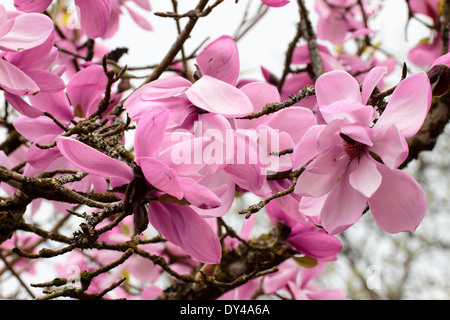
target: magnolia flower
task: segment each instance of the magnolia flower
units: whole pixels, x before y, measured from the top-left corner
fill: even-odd
[[[256,141],[255,132],[250,132],[233,124],[237,117],[245,116],[255,110],[255,106],[269,96],[279,100],[279,95],[270,84],[263,83],[256,85],[252,83],[240,87],[236,87],[240,69],[238,49],[234,39],[227,34],[214,40],[199,52],[196,61],[199,69],[198,78],[194,83],[178,75],[171,77],[159,79],[143,86],[134,93],[125,101],[124,106],[130,117],[139,124],[142,117],[152,110],[164,106],[169,110],[168,129],[190,132],[195,135],[204,137],[215,130],[216,134],[211,148],[218,150],[230,149],[236,151],[230,156],[223,152],[222,156],[215,156],[215,164],[221,164],[214,167],[213,173],[221,176],[213,180],[221,181],[225,184],[230,184],[229,178],[245,190],[257,192],[261,187],[265,179],[261,172],[260,162],[256,161],[252,163],[248,161],[249,153],[258,154],[246,137],[250,136],[251,141]],[[240,161],[235,157],[239,154],[245,154],[246,159]],[[249,147],[253,152],[246,152]]]
[[[162,234],[170,242],[180,247],[194,258],[204,263],[216,263],[220,261],[221,249],[219,240],[207,222],[193,208],[214,208],[221,205],[221,200],[215,193],[200,183],[196,174],[200,168],[194,165],[180,165],[172,168],[170,161],[170,147],[166,143],[170,139],[165,139],[169,112],[164,108],[159,108],[147,113],[145,117],[141,119],[135,134],[135,162],[140,169],[150,192],[147,194],[146,188],[138,185],[134,191],[139,199],[131,199],[135,205],[139,206],[138,211],[134,211],[134,215],[138,215],[145,221],[147,213],[143,206],[148,202],[148,219],[152,226]],[[112,158],[74,139],[65,137],[56,138],[58,148],[65,158],[73,163],[86,172],[96,176],[109,177],[113,188],[130,184],[133,179],[138,177],[135,170],[131,169],[126,163]],[[147,227],[140,225],[137,233],[142,232]],[[218,194],[222,193],[224,188],[219,188]]]
[[[339,233],[358,221],[368,202],[373,217],[379,226],[387,232],[394,233],[415,229],[426,213],[426,201],[424,192],[416,181],[404,171],[396,169],[406,158],[409,149],[405,139],[413,136],[420,128],[428,112],[431,102],[431,90],[428,78],[424,72],[417,73],[403,80],[396,88],[382,114],[373,125],[374,109],[366,104],[374,88],[386,73],[386,68],[376,67],[366,76],[361,92],[358,82],[346,72],[334,71],[325,74],[318,79],[316,85],[316,93],[320,111],[325,123],[311,128],[294,150],[294,168],[298,168],[311,161],[299,179],[295,188],[296,193],[302,195],[299,208],[305,215],[314,216],[319,215],[324,228],[331,233]],[[374,153],[381,161],[374,160]]]
[[[355,0],[337,0],[329,1],[317,0],[315,3],[315,9],[319,15],[319,18],[317,26],[317,34],[318,38],[332,42],[334,44],[341,44],[347,40],[347,33],[353,33],[352,37],[373,33],[375,31],[365,28],[363,21],[360,19],[361,15],[361,9]],[[372,5],[366,2],[364,6],[366,16],[372,15],[379,9],[379,5]]]
[[[20,65],[18,66],[8,61],[7,54],[20,53],[38,46],[42,44],[49,38],[53,31],[53,24],[50,18],[43,15],[32,13],[22,14],[15,12],[9,12],[0,4],[0,53],[1,57],[0,62],[0,86],[7,92],[17,95],[27,95],[36,93],[41,90],[35,80],[40,77],[36,77],[38,71],[32,73],[30,72],[26,73],[22,70]],[[26,64],[32,67],[29,59]]]
[[[439,0],[411,0],[407,2],[412,13],[422,15],[431,20],[433,24],[433,28],[430,32],[430,37],[423,39],[409,51],[408,58],[412,63],[420,67],[427,67],[441,55],[441,26],[439,8],[441,1]]]

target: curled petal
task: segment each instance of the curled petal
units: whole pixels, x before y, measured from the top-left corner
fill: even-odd
[[[385,165],[392,169],[396,168],[404,162],[407,158],[409,149],[408,144],[406,140],[400,133],[396,126],[393,125],[389,128],[383,132],[376,134],[373,140],[373,146],[370,147],[369,150],[379,156],[382,160]]]
[[[177,175],[175,170],[171,168],[166,164],[156,159],[147,157],[141,157],[136,159],[136,163],[140,166],[148,183],[153,186],[159,190],[164,192],[175,197],[179,200],[183,199],[184,194],[183,189]]]
[[[201,209],[210,209],[219,207],[222,203],[221,199],[212,191],[206,187],[200,184],[193,179],[185,177],[180,177],[179,180],[183,187],[184,191],[184,198],[192,205]]]
[[[128,165],[121,161],[112,158],[81,142],[67,137],[58,137],[56,140],[58,148],[65,158],[70,161],[82,170],[88,173],[106,177],[110,177],[121,178],[125,183],[130,181],[133,177],[132,171]]]
[[[187,97],[193,104],[202,109],[214,113],[221,114],[226,117],[235,117],[244,116],[253,111],[253,106],[251,101],[242,91],[227,83],[216,79],[207,75],[205,75],[194,83],[185,93]]]
[[[197,56],[197,63],[203,74],[203,75],[207,75],[235,86],[239,74],[240,68],[238,48],[233,38],[227,35],[223,35],[206,46]]]
[[[337,253],[341,251],[342,245],[340,241],[335,237],[324,232],[320,232],[317,227],[298,224],[292,229],[290,236],[288,238],[288,242],[295,247],[298,252],[317,259],[331,261],[335,260]]]
[[[25,101],[20,96],[12,94],[8,92],[5,92],[4,95],[5,99],[10,103],[13,108],[17,110],[21,114],[31,118],[36,118],[42,115],[43,113],[44,112],[30,105]]]
[[[2,75],[0,78],[0,86],[6,91],[11,93],[15,95],[27,95],[34,94],[40,91],[39,86],[27,75],[21,70],[15,66],[4,59],[0,58],[0,74]]]
[[[215,264],[219,262],[221,258],[221,246],[218,238],[207,222],[188,206],[184,206],[168,203],[153,202],[149,204],[149,220],[153,227],[157,230],[170,242],[178,246],[195,259],[205,263]]]
[[[320,110],[322,116],[327,123],[329,123],[336,119],[346,119],[352,123],[359,123],[363,125],[369,125],[373,119],[374,111],[372,107],[364,105],[359,102],[354,101],[350,100],[346,100],[342,101],[337,101],[321,107]]]

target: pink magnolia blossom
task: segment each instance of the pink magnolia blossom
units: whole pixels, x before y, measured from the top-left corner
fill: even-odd
[[[336,71],[326,73],[317,80],[316,93],[319,107],[326,124],[313,127],[305,135],[294,151],[294,168],[298,168],[306,163],[311,161],[297,183],[295,192],[302,195],[299,210],[310,216],[319,216],[324,228],[331,233],[341,232],[359,220],[368,202],[373,217],[380,227],[387,232],[394,233],[416,229],[426,212],[426,201],[424,192],[415,180],[406,173],[396,168],[405,160],[408,153],[408,147],[405,139],[413,136],[420,128],[430,107],[431,99],[431,91],[428,78],[425,73],[421,72],[408,77],[397,86],[384,111],[373,126],[373,121],[376,116],[373,107],[366,104],[374,88],[386,72],[385,68],[379,67],[373,69],[366,78],[361,92],[357,81],[346,72]],[[376,161],[371,154],[377,154],[384,163]]]
[[[215,193],[199,183],[195,175],[199,167],[193,166],[179,166],[174,169],[170,165],[170,159],[164,151],[167,124],[169,112],[164,108],[158,108],[149,112],[141,120],[135,135],[135,148],[136,154],[135,161],[140,167],[149,186],[156,188],[149,199],[148,208],[148,214],[151,225],[171,242],[181,247],[184,251],[200,261],[207,263],[217,263],[220,259],[221,253],[220,244],[217,237],[208,224],[193,208],[194,206],[203,209],[220,207],[221,201]],[[129,183],[133,177],[133,173],[131,169],[126,163],[112,158],[74,139],[62,137],[57,137],[57,144],[64,157],[88,173],[99,176],[110,177],[112,188]],[[166,202],[152,201],[152,198],[164,200],[164,194],[169,195],[180,201],[185,200],[191,205],[183,205],[170,201]],[[150,141],[147,137],[153,137]]]
[[[31,13],[23,14],[16,12],[8,11],[0,4],[0,54],[2,58],[0,61],[0,68],[1,74],[0,81],[0,85],[5,91],[15,95],[26,95],[33,94],[40,91],[40,87],[32,78],[19,67],[8,61],[8,55],[13,55],[13,53],[19,53],[36,47],[42,44],[49,38],[53,31],[53,23],[49,18],[40,14]],[[37,71],[32,74],[36,75]]]
[[[411,48],[408,54],[408,59],[414,64],[420,67],[427,67],[440,56],[441,52],[441,29],[440,25],[441,25],[439,14],[439,10],[440,0],[412,0],[408,2],[410,9],[413,14],[418,14],[424,16],[428,19],[431,20],[434,27],[430,32],[430,36],[426,39],[422,39],[418,44]]]
[[[358,36],[362,34],[366,35],[373,32],[373,30],[367,30],[361,18],[361,9],[357,2],[353,0],[335,0],[331,1],[315,0],[315,10],[319,15],[319,19],[317,25],[317,34],[318,38],[329,41],[334,44],[341,44],[350,38],[346,37],[350,33],[354,33],[353,37]],[[364,1],[365,14],[368,16],[373,15],[379,8],[379,6],[368,3],[368,1]]]
[[[230,183],[230,178],[238,185],[244,189],[257,192],[265,179],[261,174],[261,168],[258,159],[254,164],[247,160],[250,153],[257,154],[257,150],[246,152],[247,148],[252,148],[252,143],[245,140],[250,134],[252,142],[256,139],[255,132],[246,131],[245,128],[233,127],[234,118],[246,115],[255,110],[255,105],[261,94],[261,90],[268,90],[271,94],[274,93],[272,86],[264,83],[257,89],[252,83],[237,89],[236,84],[239,73],[239,59],[237,46],[232,37],[225,35],[214,40],[199,52],[197,59],[197,63],[202,76],[193,83],[180,76],[176,76],[158,79],[142,87],[134,93],[125,101],[124,106],[130,117],[139,124],[141,118],[154,109],[164,105],[170,112],[168,123],[168,128],[180,131],[184,130],[194,135],[203,137],[214,130],[218,133],[211,147],[223,150],[228,147],[235,151],[230,158],[223,152],[224,158],[216,157],[215,167],[209,166],[212,171],[226,184]],[[245,154],[246,159],[240,163],[235,157],[239,154]],[[225,138],[229,132],[233,136],[231,144]],[[220,141],[219,136],[225,139]],[[201,123],[201,127],[195,125]]]

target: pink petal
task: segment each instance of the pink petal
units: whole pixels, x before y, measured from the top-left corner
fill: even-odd
[[[435,36],[431,43],[420,43],[411,49],[408,54],[408,59],[415,65],[422,67],[427,67],[431,65],[440,55],[440,36]]]
[[[346,35],[348,31],[348,26],[342,18],[342,13],[338,10],[334,10],[332,9],[326,17],[322,16],[319,20],[317,24],[317,35],[320,39],[327,40],[334,44],[339,44],[343,43]]]
[[[173,76],[175,77],[170,77],[158,79],[147,84],[142,87],[134,93],[131,97],[136,96],[141,96],[143,100],[149,100],[169,98],[178,95],[183,92],[190,87],[191,87],[192,83],[188,80],[182,77],[178,76]],[[125,107],[127,104],[125,102]]]
[[[280,102],[280,96],[279,92],[276,87],[267,83],[263,82],[252,82],[245,85],[240,88],[249,98],[252,103],[253,107],[253,112],[257,112],[263,109],[266,104],[270,102]],[[271,115],[266,116],[254,119],[235,119],[236,127],[241,129],[256,128],[258,124],[265,123]]]
[[[381,174],[378,172],[377,167],[374,160],[368,157],[370,155],[364,155],[359,159],[358,164],[354,170],[350,173],[349,178],[350,185],[356,190],[362,193],[367,198],[371,197],[375,191],[379,188],[382,178]]]
[[[293,168],[298,169],[304,165],[318,155],[319,151],[318,136],[322,131],[326,125],[315,125],[308,130],[304,135],[297,145],[295,146],[293,154]]]
[[[434,18],[436,17],[438,13],[440,0],[409,0],[409,5],[413,13],[418,13],[423,14],[429,17]]]
[[[46,170],[51,171],[53,170],[49,168],[55,161],[60,165],[61,165],[61,162],[67,162],[61,155],[60,151],[57,148],[43,149],[37,147],[36,144],[32,144],[28,150],[26,157],[27,163],[34,169],[36,169],[39,173]],[[54,140],[54,135],[48,135],[40,137],[35,142],[42,145],[51,144]],[[65,160],[63,161],[58,161],[58,159]],[[55,168],[55,170],[61,168],[61,166],[59,168]]]
[[[148,183],[159,190],[171,195],[180,200],[182,199],[184,195],[183,188],[174,169],[171,168],[166,164],[156,159],[147,157],[141,157],[136,159],[136,163],[140,166]]]
[[[352,123],[357,123],[368,126],[372,121],[374,113],[374,109],[370,106],[367,106],[355,101],[349,100],[339,101],[333,102],[320,108],[320,112],[324,120],[329,123],[336,119],[346,119]]]
[[[367,146],[372,146],[373,144],[372,139],[373,141],[374,134],[373,130],[369,127],[363,126],[356,124],[353,124],[349,125],[342,125],[340,131],[340,133],[344,134],[352,139],[356,141],[364,144]]]
[[[28,95],[37,93],[40,89],[34,81],[20,69],[5,60],[0,57],[0,74],[2,75],[0,78],[0,85],[4,90],[16,95]]]
[[[410,175],[403,171],[396,169],[390,169],[382,164],[378,164],[378,169],[382,176],[382,182],[380,186],[373,196],[369,200],[369,206],[373,217],[377,224],[385,231],[391,233],[395,233],[407,231],[414,231],[417,227],[425,215],[427,210],[427,203],[424,191],[421,187]]]
[[[216,79],[207,75],[205,75],[194,83],[185,93],[188,99],[195,105],[200,108],[209,112],[221,114],[227,118],[245,116],[253,111],[253,106],[249,98],[242,91],[227,83]]]
[[[50,5],[52,2],[52,0],[14,0],[14,6],[15,6],[17,10],[24,12],[32,12],[41,13],[45,11]]]
[[[319,107],[327,105],[337,101],[348,100],[361,103],[361,96],[359,84],[351,75],[344,71],[336,70],[324,74],[317,79],[315,88],[317,100]]]
[[[179,179],[180,183],[183,187],[184,191],[184,198],[192,205],[199,208],[204,209],[210,209],[219,207],[222,203],[219,197],[212,191],[206,187],[200,184],[193,179],[185,177],[180,177]]]
[[[13,124],[16,130],[28,140],[32,142],[36,142],[40,137],[47,135],[51,135],[56,136],[64,132],[53,120],[48,117],[44,116],[33,118],[28,117],[24,116],[19,116],[14,120]]]
[[[147,11],[151,11],[151,5],[149,0],[134,0],[134,3],[143,9]]]
[[[142,290],[141,295],[141,300],[156,300],[159,296],[163,294],[163,290],[159,287],[155,285],[149,285]]]
[[[382,160],[385,165],[392,169],[396,168],[404,162],[407,158],[409,149],[408,144],[406,140],[400,133],[396,126],[392,126],[384,131],[377,134],[376,135],[373,140],[373,145],[368,150],[378,155]]]
[[[67,85],[67,94],[71,104],[74,109],[79,106],[82,109],[86,116],[96,110],[97,105],[101,98],[106,88],[107,78],[101,65],[92,65],[76,73]]]
[[[45,42],[52,33],[54,29],[52,20],[43,14],[33,13],[27,13],[15,17],[13,26],[8,34],[0,38],[0,48],[7,51],[21,51],[35,47]]]
[[[324,228],[329,234],[336,234],[345,230],[358,221],[362,215],[367,203],[367,198],[353,188],[349,182],[349,177],[347,172],[340,179],[336,186],[328,195],[321,212],[321,221]]]
[[[204,76],[207,75],[235,86],[239,74],[240,68],[238,48],[233,38],[227,35],[223,35],[206,46],[198,55],[196,61]]]
[[[280,7],[284,6],[290,2],[289,0],[261,0],[262,2],[268,6],[273,7]]]
[[[342,243],[335,237],[324,232],[320,232],[318,228],[313,226],[309,226],[298,224],[292,230],[288,238],[288,242],[300,253],[304,254],[310,257],[322,260],[332,261],[336,259],[336,254],[342,250]]]
[[[110,0],[98,0],[94,1],[88,0],[75,0],[75,5],[79,8],[80,12],[80,21],[82,29],[90,38],[96,38],[100,37],[104,35],[108,27],[110,18],[111,11],[111,7]]]
[[[227,173],[223,170],[222,170],[212,174],[207,175],[198,182],[214,192],[221,200],[221,204],[219,207],[210,209],[201,209],[197,207],[192,207],[193,210],[199,214],[204,217],[220,217],[224,215],[228,212],[232,205],[234,201],[235,197],[235,183]]]
[[[215,264],[221,261],[221,246],[218,238],[207,222],[190,208],[191,207],[168,203],[153,202],[149,204],[149,220],[153,227],[157,230],[170,242],[182,248],[188,254],[199,261],[204,263]]]
[[[311,110],[305,108],[299,107],[291,107],[280,110],[280,111],[273,114],[273,116],[265,123],[270,127],[277,130],[287,132],[290,136],[295,144],[298,143],[308,129],[314,125],[316,125],[316,117]]]
[[[44,70],[34,69],[28,69],[24,72],[39,86],[41,92],[53,93],[61,91],[65,89],[65,84],[63,80],[57,75],[50,72]]]
[[[61,91],[56,93],[47,93],[41,92],[35,95],[29,97],[32,106],[40,110],[45,111],[49,113],[62,122],[66,121],[70,121],[74,116],[73,110],[70,105],[65,92]]]
[[[11,94],[5,90],[4,95],[5,99],[10,103],[12,107],[18,111],[20,113],[26,116],[31,118],[35,118],[41,116],[44,112],[30,105],[25,101],[20,96]]]
[[[320,197],[327,194],[329,192],[336,186],[336,182],[338,178],[339,174],[318,174],[306,169],[302,174],[298,180],[294,192],[297,194],[304,196]]]
[[[114,159],[79,141],[66,137],[58,137],[56,140],[58,148],[65,158],[73,163],[82,170],[89,173],[106,177],[110,177],[121,178],[126,183],[130,181],[133,177],[130,167],[124,162]]]
[[[361,95],[363,104],[366,104],[376,86],[379,84],[382,79],[387,73],[388,70],[387,67],[376,67],[372,69],[371,69],[365,78],[364,81],[362,88],[362,93]]]
[[[145,30],[152,31],[153,29],[153,28],[146,18],[145,18],[132,9],[125,5],[125,7],[134,21],[143,29]]]
[[[443,65],[450,66],[450,52],[443,55],[438,58],[431,64],[429,68],[430,70],[435,66],[441,64]]]
[[[231,163],[225,167],[225,170],[240,187],[250,191],[257,192],[262,186],[265,180],[265,176],[262,173],[262,166],[259,160],[257,147],[256,144],[256,137],[247,135],[247,132],[236,130],[235,135],[234,156]]]
[[[416,134],[421,127],[424,121],[430,107],[432,98],[430,82],[425,72],[419,72],[408,77],[399,84],[392,95],[385,110],[378,120],[374,127],[377,133],[388,129],[391,125],[395,125],[406,139]]]
[[[161,143],[166,133],[166,129],[169,117],[169,112],[165,107],[150,109],[141,119],[135,133],[134,143],[136,158],[145,157],[156,157],[159,152]]]

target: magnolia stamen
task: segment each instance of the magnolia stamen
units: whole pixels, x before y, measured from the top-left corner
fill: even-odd
[[[340,137],[345,141],[343,143],[345,152],[348,154],[350,158],[360,158],[363,153],[366,152],[367,147],[368,146],[360,142],[354,140],[348,136],[342,133],[340,133]]]

